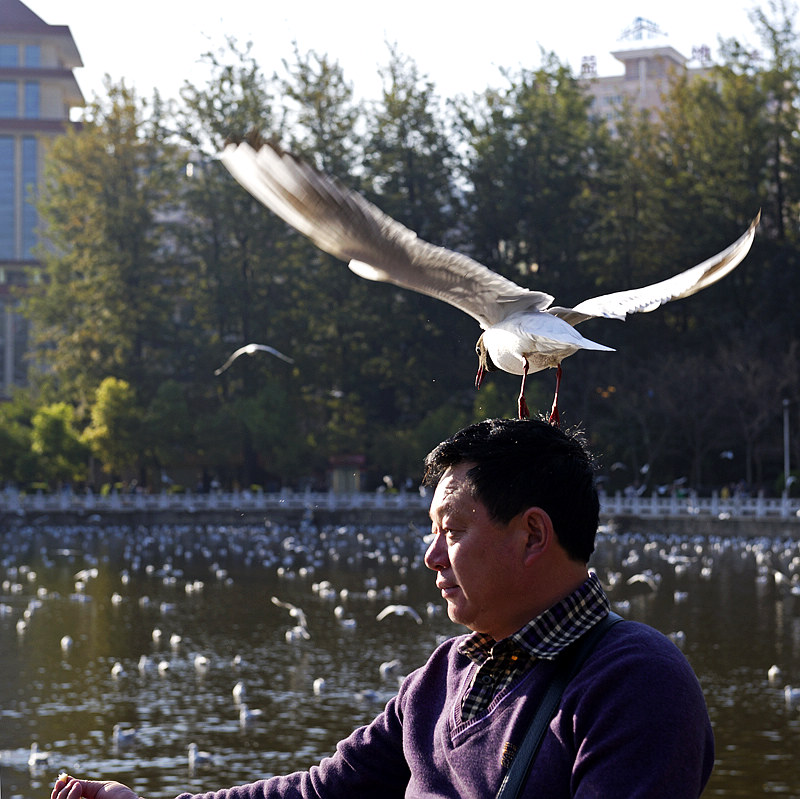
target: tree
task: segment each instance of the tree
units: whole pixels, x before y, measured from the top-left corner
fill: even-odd
[[[158,97],[150,107],[124,86],[107,84],[108,99],[95,101],[88,109],[80,130],[72,130],[55,141],[45,164],[44,186],[38,207],[45,224],[48,245],[41,249],[45,280],[27,297],[26,312],[32,319],[39,356],[55,376],[60,394],[74,399],[80,409],[86,406],[98,383],[110,373],[137,385],[146,398],[173,368],[171,344],[174,340],[171,323],[176,287],[173,254],[166,241],[177,160],[174,150],[166,141],[166,130]]]
[[[778,242],[783,242],[788,235],[796,241],[796,226],[791,223],[796,220],[800,201],[800,182],[796,167],[800,153],[796,132],[800,123],[800,93],[797,88],[800,77],[800,54],[798,50],[798,32],[793,28],[798,6],[786,0],[769,0],[769,13],[758,7],[750,13],[771,60],[767,68],[758,74],[758,84],[767,99],[764,109],[769,141],[769,176],[771,187],[771,209]]]
[[[107,377],[98,386],[95,397],[90,409],[90,423],[84,432],[83,438],[106,471],[118,478],[124,475],[129,475],[138,469],[141,474],[145,464],[145,445],[142,439],[142,408],[137,399],[135,389],[128,382],[112,377]]]
[[[774,451],[778,438],[770,433],[781,410],[781,398],[793,400],[800,396],[800,345],[797,340],[791,341],[785,352],[775,352],[768,369],[764,362],[764,338],[736,330],[721,346],[715,361],[715,376],[721,396],[736,396],[736,402],[726,403],[725,416],[731,422],[723,428],[728,434],[726,449],[743,450],[744,477],[748,485],[763,485],[765,481],[765,462]]]
[[[43,406],[37,409],[31,420],[31,450],[39,459],[40,478],[51,484],[61,485],[62,483],[82,480],[86,477],[88,450],[75,426],[75,414],[72,405],[62,402]]]
[[[597,169],[595,150],[603,127],[589,118],[589,100],[568,68],[550,54],[539,69],[507,73],[508,86],[501,90],[489,90],[470,105],[462,103],[459,111],[465,134],[466,176],[470,185],[470,224],[476,255],[480,260],[525,285],[535,280],[538,290],[550,287],[569,298],[575,279],[583,244],[593,221],[591,201]]]
[[[301,54],[295,42],[293,62],[283,61],[286,74],[280,82],[282,101],[288,105],[287,116],[288,144],[292,150],[303,154],[319,168],[332,174],[343,175],[351,171],[361,160],[360,156],[363,145],[358,133],[363,110],[354,100],[353,87],[346,80],[341,66],[326,55],[320,55],[313,51]]]
[[[287,285],[291,270],[286,261],[287,237],[286,226],[257,203],[224,169],[217,157],[227,141],[249,137],[254,143],[279,136],[283,123],[281,109],[273,110],[273,94],[279,90],[275,79],[265,79],[248,46],[241,48],[231,39],[223,52],[205,55],[211,67],[211,77],[205,86],[184,85],[181,93],[185,106],[179,118],[180,136],[190,150],[191,176],[184,184],[181,195],[185,217],[179,245],[187,266],[183,298],[187,312],[188,346],[187,358],[192,365],[193,405],[197,412],[198,441],[204,459],[213,451],[218,467],[231,470],[239,484],[251,485],[260,479],[259,458],[250,429],[231,416],[238,403],[256,397],[266,381],[290,382],[291,369],[262,370],[242,361],[218,378],[211,373],[235,348],[251,342],[270,343],[286,353],[293,353],[286,317],[290,303]],[[206,441],[206,431],[211,431],[212,444]]]
[[[0,480],[25,486],[40,479],[38,464],[39,458],[32,452],[32,417],[36,409],[29,392],[16,390],[10,401],[0,403]]]
[[[184,467],[197,462],[197,441],[194,416],[187,398],[186,387],[177,381],[170,379],[162,383],[158,388],[155,395],[146,408],[141,410],[141,422],[142,438],[147,447],[148,461],[152,461],[160,473],[176,467]],[[139,409],[135,414],[139,417]]]
[[[372,284],[362,280],[352,289],[367,300],[356,319],[360,330],[351,330],[351,335],[364,350],[360,357],[361,389],[370,419],[382,430],[389,426],[414,429],[434,409],[446,402],[466,411],[471,401],[469,377],[477,331],[472,320],[459,311],[436,300],[386,284]],[[385,212],[431,243],[454,246],[462,239],[458,227],[460,200],[456,184],[457,161],[439,96],[432,81],[420,73],[414,61],[400,54],[395,46],[389,46],[389,63],[379,71],[384,82],[380,100],[369,107],[363,172],[364,194]]]

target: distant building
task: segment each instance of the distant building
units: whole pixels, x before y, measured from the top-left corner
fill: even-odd
[[[650,46],[643,46],[612,52],[613,56],[624,65],[624,74],[608,76],[597,76],[596,59],[591,56],[583,58],[580,77],[593,100],[590,113],[594,116],[605,119],[613,131],[623,105],[626,101],[636,110],[653,112],[663,108],[663,95],[668,90],[671,77],[680,74],[687,74],[693,77],[704,77],[710,73],[710,49],[706,46],[694,48],[691,59],[687,58],[669,45],[654,43]],[[654,34],[661,39],[665,38],[653,23],[638,17],[624,35],[641,40],[643,32]],[[698,62],[699,66],[689,67],[689,60]]]
[[[37,239],[38,218],[30,196],[41,180],[43,156],[48,141],[64,132],[69,122],[71,108],[84,106],[85,100],[73,74],[73,68],[82,66],[81,58],[68,26],[47,24],[19,0],[0,0],[0,398],[8,397],[13,386],[24,384],[26,368],[24,358],[27,347],[27,323],[17,312],[14,288],[26,285],[26,269],[37,264],[33,252]]]

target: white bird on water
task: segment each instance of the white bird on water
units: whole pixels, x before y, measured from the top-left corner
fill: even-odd
[[[241,347],[233,352],[222,366],[215,370],[214,375],[218,376],[224,372],[242,355],[252,355],[258,352],[265,352],[273,355],[283,360],[288,363],[294,363],[293,359],[285,355],[269,345],[254,343],[250,343]]]
[[[33,770],[37,770],[47,765],[49,760],[49,752],[40,750],[36,741],[31,744],[28,762],[29,769]]]
[[[196,743],[193,742],[188,745],[187,753],[188,765],[190,773],[194,773],[197,769],[214,764],[214,758],[211,752],[200,750]]]
[[[113,726],[112,733],[112,739],[113,743],[116,748],[124,748],[131,745],[136,741],[137,735],[137,730],[133,728],[125,728],[119,722]]]
[[[475,384],[479,388],[487,371],[501,370],[523,376],[517,405],[520,418],[530,416],[524,396],[527,374],[551,367],[557,369],[556,390],[549,420],[558,424],[558,397],[562,360],[580,349],[612,351],[610,347],[586,339],[573,326],[592,317],[624,319],[630,313],[649,312],[667,302],[689,296],[723,278],[741,262],[752,245],[760,212],[737,241],[713,257],[679,274],[650,286],[590,298],[571,308],[551,306],[554,298],[549,294],[524,288],[465,255],[426,242],[355,192],[298,159],[266,143],[257,151],[247,143],[229,144],[220,155],[225,166],[252,195],[323,250],[349,263],[350,269],[365,279],[391,283],[447,302],[475,318],[483,330],[476,344],[479,363]]]
[[[262,709],[251,709],[246,703],[242,703],[239,708],[239,718],[240,726],[244,728],[250,725],[257,719],[261,718],[263,714]]]

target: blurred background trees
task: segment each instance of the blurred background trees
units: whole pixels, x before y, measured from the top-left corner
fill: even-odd
[[[561,401],[566,425],[581,424],[598,452],[609,488],[639,481],[651,488],[684,481],[702,491],[744,478],[752,487],[773,490],[782,468],[781,400],[798,401],[800,155],[797,142],[800,51],[790,21],[758,13],[753,17],[765,46],[761,59],[726,41],[723,62],[704,80],[673,79],[663,112],[652,120],[621,106],[614,130],[593,117],[582,83],[552,54],[543,54],[540,68],[505,74],[505,85],[444,103],[432,80],[390,44],[380,98],[358,103],[339,65],[325,54],[293,52],[282,75],[264,75],[246,47],[232,40],[223,51],[206,55],[212,74],[206,86],[185,85],[179,100],[143,99],[121,83],[86,110],[81,128],[57,140],[50,153],[39,207],[49,239],[42,278],[28,289],[24,302],[36,336],[30,388],[0,408],[0,480],[22,484],[122,480],[157,490],[176,482],[193,489],[212,485],[322,487],[331,462],[350,458],[365,465],[365,487],[419,482],[422,457],[431,446],[470,420],[515,413],[518,378],[494,372],[478,393],[473,386],[478,328],[470,318],[439,301],[355,276],[260,206],[223,169],[217,155],[229,140],[272,140],[338,177],[429,241],[462,250],[522,285],[552,293],[560,305],[662,279],[706,259],[738,238],[760,207],[763,217],[752,252],[736,271],[706,292],[625,321],[587,320],[581,332],[620,351],[577,354],[565,362]],[[218,378],[213,372],[235,348],[250,342],[268,343],[294,359],[291,364],[261,353],[240,359]],[[529,405],[545,412],[551,403],[555,374],[545,371],[529,379]],[[793,430],[792,463],[800,458],[800,436]]]

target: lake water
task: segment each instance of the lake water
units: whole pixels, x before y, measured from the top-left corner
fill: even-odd
[[[422,664],[441,638],[462,631],[444,616],[432,574],[422,565],[424,531],[407,528],[294,530],[267,525],[255,528],[188,527],[155,529],[33,528],[0,531],[0,774],[3,799],[45,799],[58,772],[123,780],[149,799],[228,786],[309,766],[333,751],[337,741],[375,716],[396,687],[395,677],[381,675],[380,664],[398,659],[403,674]],[[800,796],[800,701],[786,701],[785,685],[800,686],[800,549],[797,542],[765,539],[659,539],[601,534],[593,563],[622,615],[645,622],[675,637],[696,671],[705,692],[717,742],[717,765],[704,797]],[[271,601],[272,596],[303,609],[311,639],[286,640],[298,619]],[[212,754],[213,761],[190,772],[186,752],[191,742]],[[411,605],[423,619],[421,625],[408,615],[375,616],[390,603]],[[248,708],[261,714],[244,721],[232,688],[242,682]],[[50,754],[44,766],[28,767],[31,743]],[[656,590],[626,580],[636,574],[654,574]],[[134,740],[114,739],[114,726],[137,730]],[[781,669],[777,678],[768,678],[772,665]]]

